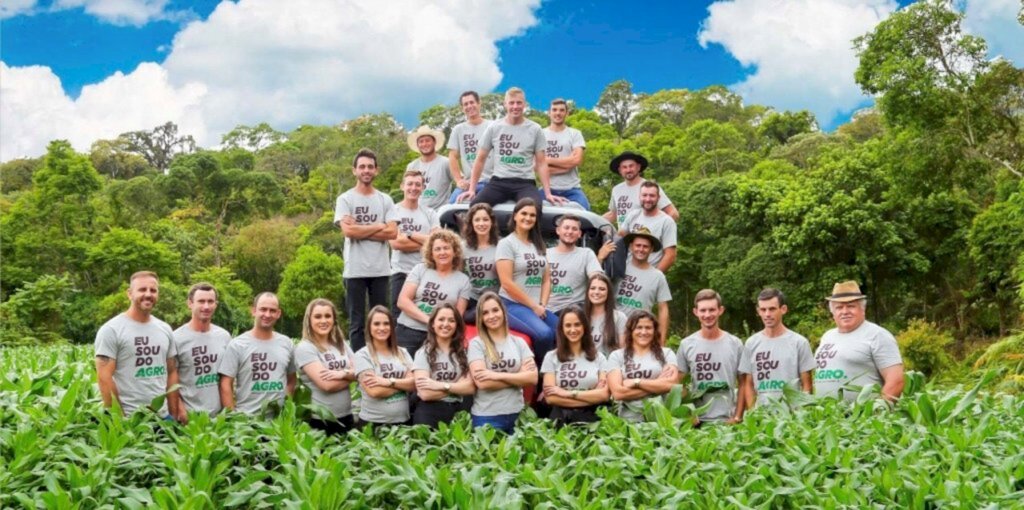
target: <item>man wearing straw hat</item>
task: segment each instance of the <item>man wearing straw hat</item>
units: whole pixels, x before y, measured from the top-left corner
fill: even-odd
[[[896,340],[889,331],[865,319],[867,296],[862,294],[858,284],[852,280],[835,284],[831,296],[825,298],[837,327],[828,331],[823,335],[815,356],[817,367],[814,386],[816,395],[842,397],[850,401],[856,400],[860,388],[874,384],[881,385],[881,396],[891,402],[899,397],[904,387],[904,368]]]
[[[433,129],[428,126],[421,126],[407,135],[407,144],[411,150],[418,152],[420,156],[408,164],[406,170],[417,170],[423,174],[424,180],[424,187],[420,200],[421,206],[434,210],[448,203],[453,179],[447,158],[439,156],[436,151],[437,147],[443,147],[445,137],[443,132]]]

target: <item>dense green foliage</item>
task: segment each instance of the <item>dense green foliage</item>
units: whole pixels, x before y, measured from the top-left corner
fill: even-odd
[[[125,419],[101,412],[89,348],[37,347],[0,350],[0,496],[0,507],[249,508],[633,508],[645,507],[740,508],[856,508],[1014,507],[1024,496],[1024,399],[957,389],[943,392],[913,389],[892,412],[874,398],[852,407],[827,398],[793,410],[762,408],[750,413],[741,425],[693,428],[683,420],[634,426],[611,416],[590,428],[556,430],[547,421],[524,418],[514,436],[505,437],[490,428],[471,430],[466,416],[434,433],[423,427],[398,428],[377,439],[369,430],[329,439],[298,420],[293,402],[272,422],[231,414],[212,419],[195,414],[184,427],[144,411]]]
[[[726,329],[741,335],[759,327],[752,300],[762,286],[780,286],[790,297],[789,325],[814,339],[831,323],[821,299],[837,280],[856,279],[870,297],[869,318],[897,332],[918,318],[953,336],[957,351],[970,339],[1005,337],[1021,326],[1024,285],[1024,71],[1006,60],[987,60],[984,40],[962,33],[960,15],[943,2],[928,0],[899,11],[855,43],[861,59],[855,80],[878,99],[877,108],[860,112],[833,133],[820,132],[814,115],[745,104],[738,95],[719,85],[700,90],[673,89],[638,95],[624,79],[609,85],[593,110],[575,109],[567,120],[588,138],[581,179],[596,212],[604,212],[616,177],[608,171],[608,161],[621,150],[636,150],[651,158],[647,176],[659,180],[680,210],[678,261],[668,274],[674,296],[672,330],[679,335],[697,328],[688,304],[697,290],[710,286],[722,292],[729,312],[722,318]],[[246,326],[245,303],[253,292],[280,289],[287,296],[285,332],[294,335],[304,299],[314,295],[339,298],[341,235],[331,222],[335,196],[353,184],[350,159],[360,146],[377,150],[383,170],[377,186],[398,198],[397,180],[414,154],[405,146],[405,129],[385,113],[325,126],[304,126],[282,133],[265,124],[240,126],[223,137],[222,150],[196,150],[191,139],[172,124],[96,142],[88,154],[76,153],[66,141],[53,141],[45,158],[0,164],[0,295],[4,344],[68,339],[90,343],[99,325],[119,310],[127,274],[140,269],[157,269],[165,286],[159,315],[175,324],[185,315],[182,290],[203,277],[230,288],[231,307],[217,317],[235,332]],[[420,120],[448,131],[463,117],[456,105],[437,105],[422,112]],[[501,116],[500,94],[486,94],[482,109],[487,118]],[[543,105],[535,103],[527,115],[546,124]]]

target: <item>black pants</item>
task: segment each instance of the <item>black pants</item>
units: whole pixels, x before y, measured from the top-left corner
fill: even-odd
[[[349,339],[353,351],[357,351],[365,346],[365,326],[367,310],[376,305],[387,306],[388,276],[379,277],[347,278],[344,281],[346,291],[345,308],[349,321]]]
[[[397,341],[399,346],[406,349],[410,356],[415,356],[415,354],[422,346],[427,336],[427,332],[407,327],[402,324],[398,324],[396,328],[396,333]]]
[[[420,400],[417,404],[413,414],[413,424],[417,425],[422,424],[427,425],[432,428],[437,428],[440,422],[451,423],[458,412],[464,411],[469,412],[472,405],[472,397],[463,397],[462,402],[426,401]]]
[[[323,431],[329,435],[344,434],[353,428],[354,424],[353,415],[346,415],[348,416],[338,417],[336,422],[334,421],[328,421],[317,418],[311,418],[308,422],[312,428]]]
[[[390,301],[392,314],[397,318],[401,311],[397,306],[397,302],[400,294],[408,275],[407,273],[396,273],[391,275],[390,280],[390,295],[391,293]]]
[[[597,405],[578,408],[571,408],[555,406],[551,406],[550,419],[554,420],[559,427],[569,424],[578,423],[591,423],[601,420],[596,413]]]
[[[517,202],[524,198],[532,198],[537,202],[539,219],[543,202],[543,196],[537,187],[537,183],[532,179],[508,178],[499,178],[495,177],[490,180],[481,191],[472,200],[471,204],[486,203],[492,206],[508,201]]]

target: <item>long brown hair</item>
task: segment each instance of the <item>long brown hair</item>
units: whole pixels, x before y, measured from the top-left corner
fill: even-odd
[[[378,364],[377,354],[371,331],[371,324],[374,316],[378,314],[383,314],[388,318],[390,327],[389,336],[387,340],[387,347],[390,354],[394,357],[401,360],[404,365],[409,365],[403,350],[398,345],[396,333],[396,328],[395,319],[387,308],[381,305],[377,305],[372,307],[367,316],[365,327],[365,342],[370,354],[374,365]]]
[[[658,361],[663,365],[667,362],[661,344],[659,323],[656,317],[650,312],[646,310],[639,310],[632,313],[627,320],[624,342],[625,346],[624,359],[628,361],[632,360],[634,347],[633,342],[633,332],[640,320],[647,319],[652,321],[654,328],[654,336],[652,341],[651,350]]]
[[[512,215],[509,220],[509,225],[510,235],[515,235],[517,227],[516,218],[517,213],[526,207],[533,207],[536,213],[536,220],[533,226],[528,233],[528,239],[535,248],[538,254],[542,255],[546,255],[546,246],[543,239],[540,226],[542,218],[541,213],[541,209],[536,201],[531,198],[523,198],[518,201],[514,207]]]
[[[508,311],[503,301],[497,294],[492,291],[488,291],[483,293],[478,301],[477,309],[476,322],[477,332],[484,345],[487,359],[492,363],[496,363],[499,359],[495,345],[489,331],[484,323],[483,305],[490,300],[496,301],[503,315],[503,319],[504,337],[507,338],[509,334],[508,321]]]
[[[464,341],[465,337],[465,324],[463,318],[454,305],[448,303],[444,303],[435,308],[429,317],[426,340],[423,347],[430,367],[436,362],[438,348],[438,344],[434,328],[434,323],[441,310],[450,310],[456,319],[456,328],[450,344],[449,358],[459,366],[461,373],[465,374],[469,372],[467,353]]]
[[[591,333],[589,321],[582,308],[575,304],[563,309],[560,313],[556,331],[556,354],[559,362],[566,362],[572,360],[572,354],[568,339],[564,333],[564,324],[567,316],[570,314],[576,315],[583,327],[583,335],[581,339],[581,350],[585,357],[589,361],[595,361],[597,354],[597,350]]]
[[[302,324],[302,337],[316,346],[320,352],[325,352],[328,346],[333,346],[339,350],[342,354],[346,354],[346,349],[345,340],[342,332],[337,320],[338,315],[337,310],[333,303],[327,299],[317,298],[308,303],[305,312]],[[316,306],[325,306],[330,308],[333,322],[333,326],[328,334],[327,345],[322,344],[318,342],[313,332],[312,323],[312,313]]]
[[[619,348],[619,342],[618,333],[615,322],[615,312],[616,310],[613,297],[613,288],[611,280],[603,273],[594,273],[588,280],[588,284],[584,306],[584,310],[587,316],[588,322],[593,316],[593,312],[597,305],[591,302],[589,296],[589,288],[596,279],[604,283],[607,289],[607,296],[605,302],[601,307],[603,311],[604,320],[602,333],[604,346],[610,352]]]
[[[478,203],[471,206],[469,209],[461,229],[462,237],[468,247],[474,249],[479,249],[479,242],[475,231],[472,225],[473,219],[479,211],[483,211],[487,214],[491,222],[491,227],[488,236],[487,243],[491,246],[496,246],[500,238],[499,228],[492,208],[488,203]]]

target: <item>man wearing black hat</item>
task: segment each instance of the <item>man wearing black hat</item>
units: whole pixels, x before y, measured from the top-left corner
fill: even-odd
[[[613,173],[622,177],[624,182],[617,184],[612,190],[608,211],[603,215],[607,220],[621,225],[630,210],[640,208],[640,186],[644,181],[642,174],[648,165],[648,161],[644,156],[626,150],[611,160],[609,167]],[[657,206],[676,221],[679,219],[679,214],[664,190],[659,188],[661,195]]]
[[[815,374],[815,394],[845,398],[850,401],[856,400],[860,387],[876,384],[881,385],[881,396],[891,402],[901,395],[904,385],[904,371],[902,359],[894,336],[887,330],[865,319],[867,296],[861,293],[859,286],[855,281],[846,281],[835,284],[832,295],[826,298],[836,326],[823,335],[815,355],[817,370]]]
[[[650,310],[657,303],[657,313],[662,344],[665,345],[670,324],[670,316],[668,304],[672,297],[665,275],[648,261],[650,254],[662,248],[660,240],[647,229],[642,227],[636,231],[629,233],[624,240],[632,256],[626,266],[624,275],[618,281],[616,287],[616,309],[628,315],[638,310]]]

